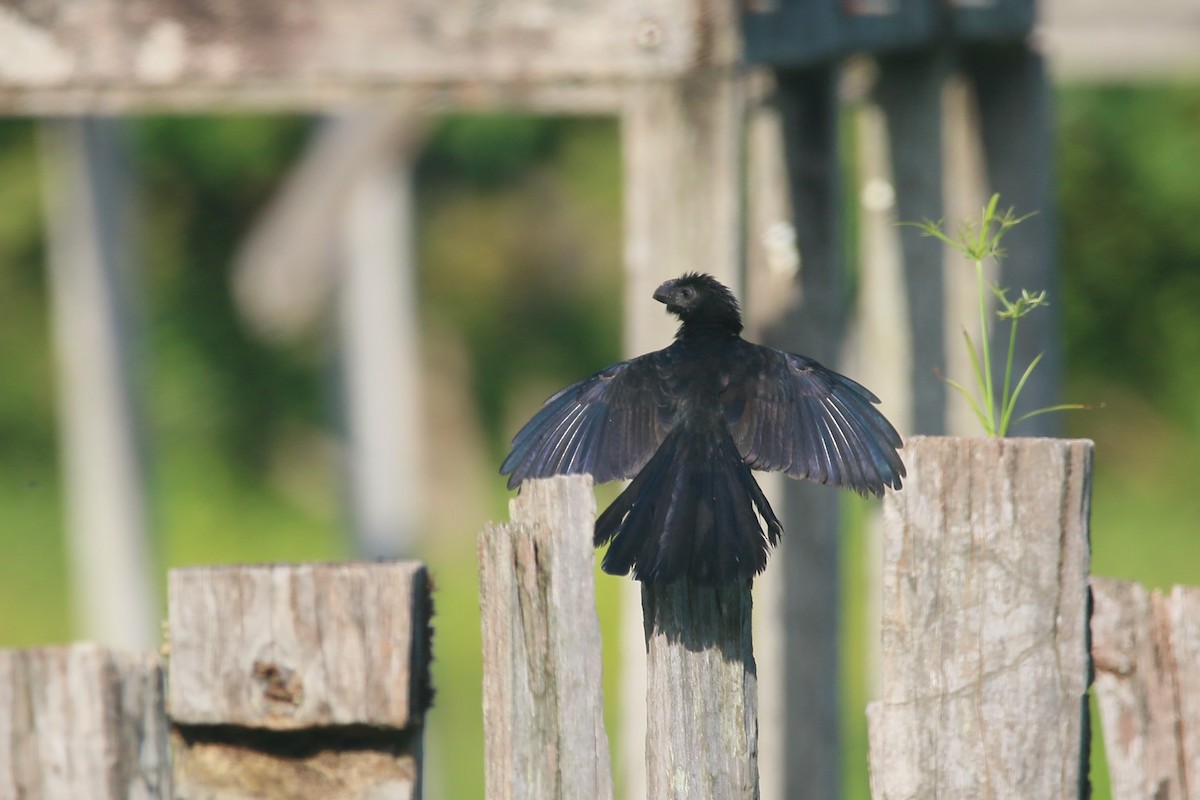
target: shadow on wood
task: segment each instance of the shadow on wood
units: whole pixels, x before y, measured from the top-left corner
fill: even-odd
[[[642,585],[645,635],[647,643],[655,636],[665,637],[668,644],[679,644],[693,653],[716,648],[728,662],[741,662],[750,673],[754,671],[750,622],[752,603],[749,581],[725,585],[696,585],[684,579],[673,583]]]

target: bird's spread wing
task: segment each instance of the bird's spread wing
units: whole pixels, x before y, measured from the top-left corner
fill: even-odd
[[[902,446],[900,436],[874,405],[880,401],[864,387],[806,357],[748,343],[722,394],[726,417],[739,452],[750,467],[762,470],[781,471],[791,476],[881,495],[885,487],[899,489],[906,470],[896,450]]]
[[[511,452],[501,466],[500,473],[509,475],[508,486],[514,488],[526,479],[565,474],[591,474],[597,483],[634,476],[648,460],[666,436],[674,417],[675,402],[670,396],[670,386],[663,376],[668,356],[660,351],[614,365],[555,394],[514,437]]]

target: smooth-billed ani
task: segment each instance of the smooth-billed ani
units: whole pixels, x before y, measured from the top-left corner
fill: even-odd
[[[513,439],[512,449],[500,468],[512,489],[527,479],[586,472],[599,482],[632,477],[630,484],[595,521],[595,546],[611,543],[602,563],[605,571],[649,582],[669,582],[685,576],[698,583],[714,584],[751,577],[764,569],[770,547],[776,545],[783,529],[750,470],[780,471],[790,476],[881,496],[885,487],[899,489],[906,470],[896,450],[903,445],[895,429],[874,406],[879,399],[862,386],[808,358],[744,341],[739,304],[729,289],[709,275],[691,273],[662,284],[653,296],[682,321],[673,343],[665,348],[609,367],[554,394]]]

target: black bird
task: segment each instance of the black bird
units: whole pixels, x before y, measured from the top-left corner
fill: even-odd
[[[750,470],[781,471],[791,476],[881,496],[885,487],[899,489],[906,470],[896,450],[903,445],[895,429],[873,405],[880,401],[866,388],[806,357],[747,342],[739,335],[743,327],[738,303],[731,291],[710,275],[691,273],[662,284],[652,295],[682,322],[669,347],[607,368],[554,394],[513,439],[512,449],[500,468],[512,489],[529,478],[588,473],[599,483],[621,478],[634,479],[595,522],[594,545],[611,543],[602,564],[606,573],[632,574],[639,581],[666,583],[686,576],[696,583],[714,584],[752,577],[765,567],[769,548],[777,543],[783,529]]]

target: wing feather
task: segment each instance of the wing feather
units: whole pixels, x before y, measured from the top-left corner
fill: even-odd
[[[875,406],[880,400],[862,385],[803,356],[742,342],[734,370],[729,377],[722,398],[728,423],[738,450],[747,464],[755,469],[781,471],[790,476],[852,488],[862,493],[882,494],[885,487],[899,488],[906,471],[897,451],[903,445],[900,436]]]
[[[597,483],[634,476],[666,436],[674,417],[674,401],[663,377],[670,355],[665,351],[658,351],[607,368],[562,390],[551,397],[514,437],[510,451],[499,471],[509,476],[508,487],[514,488],[525,480],[561,474],[591,474]]]

